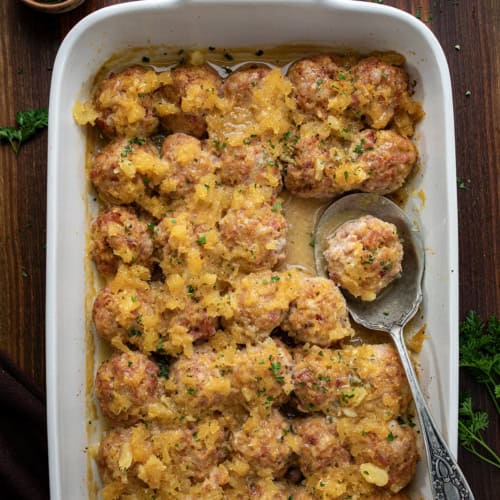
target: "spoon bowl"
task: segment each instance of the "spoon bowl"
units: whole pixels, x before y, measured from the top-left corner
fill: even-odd
[[[344,291],[348,309],[354,321],[372,330],[384,331],[390,334],[397,350],[411,389],[425,445],[433,498],[442,500],[475,499],[463,474],[434,421],[422,393],[403,335],[403,328],[416,313],[422,300],[421,284],[424,271],[424,249],[419,233],[403,211],[395,204],[383,196],[373,194],[359,193],[345,196],[331,204],[321,215],[316,225],[314,240],[314,254],[317,273],[321,276],[327,276],[324,254],[328,238],[334,234],[343,223],[367,215],[371,215],[395,225],[403,247],[402,275],[385,288],[373,301],[362,301]]]
[[[316,268],[318,275],[327,277],[326,262],[323,254],[327,246],[327,239],[344,223],[367,214],[372,215],[395,225],[403,247],[402,275],[394,281],[380,293],[374,301],[367,302],[357,299],[344,290],[344,293],[350,314],[356,322],[372,330],[389,331],[395,325],[404,325],[414,316],[422,300],[421,284],[424,270],[424,251],[422,241],[419,233],[407,216],[396,204],[384,197],[375,194],[359,193],[346,196],[333,203],[323,212],[316,226],[314,247]]]

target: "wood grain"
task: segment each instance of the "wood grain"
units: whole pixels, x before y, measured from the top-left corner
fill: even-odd
[[[454,91],[457,149],[457,175],[466,187],[458,190],[460,245],[460,297],[461,317],[470,309],[476,309],[483,317],[500,312],[500,229],[498,225],[500,206],[499,166],[500,150],[500,54],[498,50],[500,22],[500,2],[496,0],[467,1],[463,0],[384,0],[385,4],[401,8],[416,15],[432,29],[441,43],[448,59]],[[0,346],[42,388],[45,383],[44,328],[46,165],[46,131],[24,146],[17,157],[7,145],[0,146]],[[74,24],[85,15],[98,8],[120,2],[116,0],[87,0],[81,7],[65,15],[52,16],[34,12],[16,0],[0,1],[0,125],[13,124],[16,110],[47,106],[52,66],[59,44]],[[459,460],[478,499],[496,499],[500,490],[500,475],[496,469],[481,462],[467,452],[460,451]],[[465,373],[461,373],[460,391],[473,393],[477,408],[488,409],[491,421],[487,436],[489,442],[498,447],[500,440],[499,420],[485,395]]]

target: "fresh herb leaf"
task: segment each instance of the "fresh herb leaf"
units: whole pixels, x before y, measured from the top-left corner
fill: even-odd
[[[17,155],[23,143],[25,142],[35,134],[37,130],[42,129],[48,126],[48,112],[46,108],[39,109],[34,109],[16,112],[16,127],[0,127],[0,141],[3,140],[8,141],[16,154]]]
[[[459,409],[458,436],[459,440],[461,446],[481,459],[494,466],[500,469],[500,456],[486,444],[481,432],[488,427],[488,414],[483,411],[474,411],[472,404],[472,398],[469,396],[462,400]]]
[[[158,377],[164,378],[168,380],[169,376],[169,365],[166,361],[162,360],[158,362],[157,361],[158,367]]]
[[[500,413],[500,320],[495,316],[491,316],[485,325],[477,313],[473,311],[469,311],[460,326],[459,366],[468,369],[477,381],[485,386],[498,414]]]

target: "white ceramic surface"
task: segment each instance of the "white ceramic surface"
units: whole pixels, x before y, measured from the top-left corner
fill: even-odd
[[[87,462],[85,452],[87,446],[85,392],[85,273],[84,269],[87,195],[84,171],[85,132],[74,123],[71,110],[75,100],[87,97],[96,71],[113,54],[127,48],[153,45],[237,47],[258,47],[300,42],[350,47],[361,51],[396,50],[406,57],[411,78],[417,80],[416,99],[422,102],[427,114],[419,126],[416,135],[424,169],[412,182],[414,188],[426,192],[426,204],[421,210],[419,197],[411,197],[407,212],[422,229],[427,261],[424,283],[424,312],[430,339],[426,341],[421,356],[422,381],[437,423],[441,426],[452,450],[457,450],[458,351],[458,259],[454,132],[451,86],[446,59],[436,39],[425,25],[409,14],[380,4],[344,0],[230,1],[202,0],[147,0],[122,4],[97,11],[80,22],[69,34],[61,46],[54,66],[49,109],[47,264],[46,319],[47,397],[51,495],[54,500],[77,500],[87,498]],[[420,464],[411,492],[430,498],[424,464]]]

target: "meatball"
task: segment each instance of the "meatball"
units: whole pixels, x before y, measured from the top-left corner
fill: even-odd
[[[292,357],[282,342],[269,338],[255,346],[248,346],[236,354],[233,371],[233,387],[240,392],[246,404],[263,406],[268,408],[284,403],[293,388],[291,375],[293,363]]]
[[[184,304],[182,309],[174,311],[169,314],[169,318],[167,330],[170,332],[182,330],[188,333],[192,338],[194,342],[206,340],[215,334],[218,324],[218,318],[210,315],[206,309],[196,301],[190,300]]]
[[[106,433],[100,443],[96,460],[100,473],[101,478],[105,484],[116,481],[133,486],[134,484],[138,485],[137,475],[141,462],[145,461],[147,456],[151,454],[151,445],[149,441],[150,433],[142,423],[136,426],[127,428],[115,428]],[[132,451],[130,442],[134,439],[136,447]],[[140,448],[141,453],[133,453]]]
[[[341,225],[332,236],[327,239],[327,248],[324,253],[330,278],[352,295],[366,301],[373,301],[379,293],[402,273],[403,247],[399,240],[396,226],[368,214],[357,219],[349,221]]]
[[[351,100],[352,86],[352,76],[346,66],[346,59],[335,55],[318,55],[299,60],[290,67],[287,76],[292,82],[298,106],[302,111],[316,116],[321,119],[325,119],[328,115],[334,102],[338,111],[344,111],[349,105]],[[339,99],[343,103],[335,103]]]
[[[306,412],[321,411],[328,415],[358,417],[375,415],[382,420],[387,421],[405,413],[411,400],[411,395],[404,372],[395,349],[389,344],[371,345],[366,344],[358,347],[349,347],[339,350],[333,350],[314,346],[308,349],[297,349],[294,353],[294,363],[293,380],[299,409]]]
[[[169,132],[189,134],[201,139],[206,133],[207,126],[206,121],[206,114],[213,109],[221,92],[222,80],[218,73],[206,64],[197,66],[179,66],[171,72],[172,82],[161,89],[158,93],[161,102],[157,107],[161,120],[162,126]],[[167,107],[168,112],[163,112],[161,101],[176,105],[177,109],[173,112]]]
[[[99,213],[91,228],[91,237],[90,252],[99,272],[107,277],[115,274],[121,261],[127,264],[134,263],[150,267],[153,250],[152,232],[148,229],[148,224],[144,221],[139,219],[133,210],[125,207],[113,207]]]
[[[231,383],[231,367],[224,358],[220,356],[206,344],[195,347],[193,355],[189,358],[181,357],[171,365],[170,376],[176,386],[175,402],[180,406],[186,408],[196,414],[222,409],[234,400],[235,392]]]
[[[158,323],[160,319],[155,303],[155,293],[150,289],[132,289],[114,291],[109,287],[104,287],[94,299],[93,310],[93,318],[97,334],[102,338],[113,344],[121,345],[128,343],[138,346],[146,352],[154,350],[155,346],[149,344],[149,336],[146,331],[146,326],[155,330],[160,327]]]
[[[244,276],[235,283],[234,289],[229,295],[234,313],[232,318],[223,320],[223,325],[232,335],[235,341],[239,343],[255,343],[263,340],[270,334],[272,330],[280,325],[285,318],[288,311],[290,302],[294,299],[297,293],[298,280],[296,274],[291,273],[264,272],[254,273]]]
[[[154,110],[152,94],[162,83],[162,78],[153,71],[137,65],[127,68],[120,72],[111,74],[101,82],[94,96],[94,106],[98,116],[96,123],[103,133],[108,137],[121,136],[131,137],[136,136],[149,136],[156,132],[159,125],[159,121]]]
[[[241,428],[233,434],[232,445],[234,452],[241,460],[247,462],[254,474],[262,476],[268,473],[275,477],[282,477],[289,466],[294,448],[295,438],[290,429],[290,424],[277,410],[273,410],[264,420],[259,413],[249,416]]]
[[[352,149],[356,164],[366,173],[366,179],[359,185],[359,190],[383,195],[393,192],[401,187],[412,170],[417,160],[417,149],[411,140],[402,136],[391,130],[376,131],[372,130],[364,130],[353,144]]]
[[[367,344],[357,347],[346,347],[340,352],[345,362],[350,365],[354,373],[349,379],[350,391],[354,393],[353,404],[357,403],[356,398],[360,396],[360,401],[354,409],[359,416],[366,416],[375,415],[384,420],[392,419],[407,412],[412,399],[411,393],[405,373],[396,350],[392,344]],[[359,391],[362,386],[367,393],[361,398],[364,391]]]
[[[333,343],[343,338],[352,336],[354,332],[350,324],[345,300],[337,286],[329,279],[317,277],[308,277],[303,280],[299,296],[291,303],[289,313],[282,325],[284,330],[301,342],[308,342],[322,346],[329,346]]]
[[[251,104],[254,89],[258,87],[260,83],[271,71],[269,67],[262,65],[254,64],[250,64],[234,72],[228,77],[224,81],[223,89],[225,98],[232,101],[233,105],[243,106]]]
[[[367,176],[362,164],[348,161],[341,141],[331,136],[325,138],[319,134],[307,134],[302,136],[297,142],[292,160],[286,165],[285,186],[292,194],[304,198],[328,198],[338,195],[343,192],[358,189]]]
[[[341,191],[335,182],[335,178],[336,170],[340,164],[341,156],[341,151],[340,146],[335,140],[329,139],[323,139],[318,135],[310,137],[303,137],[297,142],[293,161],[287,164],[285,178],[285,185],[288,191],[295,195],[304,198],[328,198],[340,193]]]
[[[336,428],[336,421],[330,417],[318,416],[314,416],[301,419],[294,421],[293,428],[295,433],[299,438],[300,443],[299,462],[302,473],[306,476],[329,467],[342,467],[351,463],[351,457],[349,451],[341,444]]]
[[[366,121],[373,129],[384,129],[389,123],[398,109],[403,95],[408,92],[408,76],[402,68],[391,65],[375,57],[369,57],[359,61],[352,69],[355,89],[352,98],[351,107],[365,116]]]
[[[175,273],[183,274],[187,269],[190,274],[198,275],[201,271],[219,275],[221,258],[224,249],[220,242],[219,233],[214,222],[197,223],[197,214],[193,211],[188,212],[176,211],[163,218],[156,228],[155,237],[161,266],[165,276]]]
[[[171,478],[188,478],[195,482],[200,481],[207,477],[215,467],[227,457],[229,447],[226,430],[217,420],[211,419],[184,426],[180,424],[174,429],[165,428],[154,425],[147,426],[140,424],[127,429],[115,429],[109,432],[101,442],[97,458],[97,462],[104,482],[118,481],[129,487],[138,486],[142,489],[145,483],[149,488],[167,491],[176,489],[176,485],[172,485]]]
[[[144,154],[151,158],[157,158],[158,155],[153,146],[146,143],[144,139],[134,138],[130,139],[118,139],[106,145],[95,158],[89,173],[89,178],[102,199],[109,204],[121,205],[134,203],[146,194],[146,186],[144,176],[138,172],[135,164],[136,156]]]
[[[379,486],[387,487],[392,493],[397,493],[407,485],[414,475],[418,459],[417,440],[416,430],[408,426],[399,424],[395,420],[385,423],[368,418],[358,421],[351,419],[343,419],[338,425],[338,430],[342,440],[349,449],[357,464],[361,464],[359,469],[368,471],[370,476],[372,468],[380,478],[375,484]],[[371,482],[369,477],[365,477],[366,481]]]
[[[294,499],[301,500],[308,500],[312,498],[321,498],[335,500],[344,500],[347,498],[354,498],[366,500],[409,500],[407,495],[401,493],[395,494],[387,490],[367,481],[370,476],[365,474],[366,470],[360,470],[360,466],[356,464],[352,464],[339,468],[331,467],[317,472],[311,475],[306,477],[304,490],[300,490]]]
[[[207,419],[194,424],[189,424],[184,428],[180,427],[170,430],[153,430],[154,443],[158,446],[159,455],[163,458],[163,462],[169,463],[173,474],[178,477],[188,477],[196,481],[201,481],[208,477],[212,469],[227,458],[229,449],[228,434],[222,424],[215,419]],[[164,478],[168,480],[168,475]]]
[[[167,196],[172,199],[177,199],[182,198],[193,192],[196,184],[200,182],[203,176],[214,173],[216,169],[215,158],[213,157],[202,148],[202,143],[194,137],[181,133],[176,133],[167,137],[163,143],[162,148],[162,156],[163,160],[168,166],[167,174],[159,187],[160,193]]]
[[[238,264],[240,269],[246,272],[250,272],[265,269],[272,269],[284,261],[286,254],[285,250],[286,242],[287,222],[277,207],[273,208],[266,204],[259,206],[249,201],[235,209],[231,208],[220,221],[219,228],[222,240],[229,252],[229,259]]]
[[[102,411],[105,416],[115,424],[129,425],[137,422],[147,416],[148,405],[160,397],[162,390],[158,377],[158,366],[141,353],[131,351],[124,353],[116,353],[100,366],[96,374],[95,385],[95,393]]]
[[[281,165],[275,156],[274,151],[270,151],[264,142],[257,138],[245,139],[245,144],[240,146],[227,146],[221,150],[219,154],[220,164],[220,173],[221,180],[224,184],[232,186],[237,185],[252,185],[256,184],[263,187],[268,187],[274,195],[278,194],[282,188]]]

